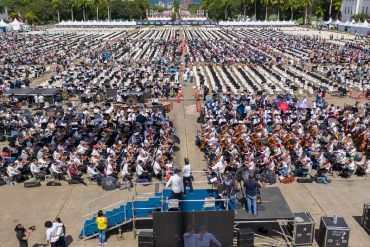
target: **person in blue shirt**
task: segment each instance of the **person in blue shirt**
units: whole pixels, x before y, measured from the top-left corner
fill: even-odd
[[[253,175],[249,175],[249,178],[244,182],[244,186],[246,194],[246,201],[247,205],[246,209],[249,215],[250,214],[257,215],[257,192],[258,188],[261,188],[261,185],[255,180]]]

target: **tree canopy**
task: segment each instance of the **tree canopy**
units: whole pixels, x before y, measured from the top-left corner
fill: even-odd
[[[9,15],[14,18],[19,15],[28,22],[41,24],[73,19],[77,20],[98,19],[145,19],[148,9],[161,10],[161,8],[150,5],[148,0],[0,0],[0,12],[7,5]],[[203,10],[208,13],[209,18],[214,20],[237,19],[241,19],[247,16],[255,18],[259,20],[270,19],[290,20],[296,18],[303,20],[308,20],[312,17],[319,17],[327,20],[330,16],[335,19],[340,17],[341,7],[342,0],[204,0],[199,4],[191,4],[190,11],[195,14],[197,10]],[[176,0],[172,0],[177,17],[179,17],[180,1]],[[359,19],[356,15],[358,20],[366,19],[367,14],[361,14]]]

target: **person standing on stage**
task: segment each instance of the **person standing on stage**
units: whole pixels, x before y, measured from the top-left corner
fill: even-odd
[[[189,164],[189,160],[186,158],[184,158],[184,162],[185,164],[183,168],[182,167],[183,181],[184,195],[186,195],[186,186],[187,182],[190,188],[190,193],[193,193],[193,188],[191,178],[191,165]]]
[[[249,179],[244,182],[244,186],[246,193],[246,201],[247,205],[246,209],[249,215],[250,214],[257,215],[257,189],[262,187],[261,186],[254,178],[253,175],[249,175]]]
[[[176,168],[174,171],[174,175],[170,177],[170,178],[165,187],[166,188],[168,188],[170,185],[172,189],[172,192],[171,199],[176,199],[180,200],[181,199],[181,195],[184,191],[183,181],[181,177],[179,174],[180,170]]]

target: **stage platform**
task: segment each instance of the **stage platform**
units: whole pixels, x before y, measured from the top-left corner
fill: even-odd
[[[261,198],[262,202],[257,204],[258,210],[258,215],[254,216],[255,215],[248,214],[244,208],[243,209],[244,205],[238,208],[235,212],[235,217],[234,222],[249,221],[271,221],[286,220],[291,221],[289,220],[294,220],[294,216],[279,188],[275,187],[270,187],[268,188],[261,188]],[[242,198],[243,196],[240,190],[236,198]]]

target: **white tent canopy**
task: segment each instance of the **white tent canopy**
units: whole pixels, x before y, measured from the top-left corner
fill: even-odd
[[[295,22],[291,21],[220,21],[219,24],[221,26],[293,26],[297,25]]]
[[[1,19],[0,23],[0,27],[6,27],[9,25],[7,24]]]
[[[12,27],[14,31],[18,31],[21,30],[21,26],[25,24],[21,22],[20,23],[17,19],[13,19],[15,20],[9,24],[12,26]]]
[[[5,28],[6,28],[6,31],[11,31],[12,30],[12,26],[11,25],[6,23],[1,19],[0,22],[0,27]]]

